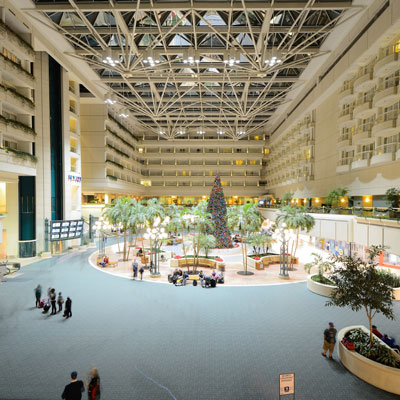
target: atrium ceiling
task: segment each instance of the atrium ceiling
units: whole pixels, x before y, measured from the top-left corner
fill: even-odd
[[[85,61],[97,75],[99,80],[108,90],[105,101],[122,105],[121,115],[130,115],[146,131],[170,139],[189,133],[202,134],[209,131],[235,139],[240,139],[252,134],[265,132],[265,127],[280,105],[290,101],[290,92],[301,84],[301,76],[312,60],[327,54],[322,46],[327,37],[346,20],[346,12],[354,7],[351,1],[310,0],[306,1],[254,1],[250,0],[212,1],[82,1],[76,0],[46,1],[36,0],[36,10],[44,14],[47,20],[74,48],[73,56]]]

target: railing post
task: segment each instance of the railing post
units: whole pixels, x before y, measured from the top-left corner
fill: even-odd
[[[44,222],[45,224],[44,235],[45,242],[44,244],[46,254],[48,251],[49,253],[49,219],[46,218]]]

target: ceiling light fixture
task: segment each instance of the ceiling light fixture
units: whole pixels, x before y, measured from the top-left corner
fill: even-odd
[[[124,108],[120,111],[119,116],[119,117],[126,118],[128,118],[129,117],[129,113],[127,109],[125,108]]]
[[[240,63],[240,52],[237,50],[231,50],[229,53],[227,58],[225,60],[224,58],[224,63],[229,65],[231,67],[235,65]]]
[[[147,53],[147,57],[144,57],[143,61],[146,65],[147,63],[152,67],[156,66],[155,65],[160,63],[160,60],[155,58],[155,55],[153,50],[152,50]]]
[[[241,136],[245,134],[246,132],[244,128],[239,128],[237,131],[238,136]]]
[[[115,96],[111,91],[104,96],[104,103],[111,105],[114,105],[116,102],[116,98]]]
[[[264,61],[266,65],[267,66],[272,67],[276,65],[278,65],[282,63],[282,54],[279,52],[275,50],[271,50]]]
[[[165,134],[165,130],[161,129],[160,129],[159,133],[160,135],[164,135]]]
[[[181,128],[181,130],[180,128],[177,132],[177,134],[182,135],[186,134],[185,133],[185,130]]]
[[[114,55],[112,49],[110,48],[108,48],[104,53],[102,61],[105,65],[106,64],[113,66],[113,67],[120,63],[119,58],[118,56]]]
[[[204,128],[198,128],[197,130],[197,134],[201,135],[205,134],[205,132]]]
[[[200,62],[200,57],[198,53],[192,48],[191,48],[187,51],[186,56],[184,53],[183,58],[183,63],[186,64],[192,65],[196,64]]]
[[[219,129],[217,131],[218,136],[219,135],[223,135],[225,132],[223,130]]]

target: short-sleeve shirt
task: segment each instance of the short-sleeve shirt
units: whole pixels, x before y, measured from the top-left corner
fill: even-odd
[[[69,400],[81,400],[82,396],[82,392],[84,391],[84,385],[82,381],[78,380],[79,381],[71,382],[70,384],[66,385],[64,391],[62,395],[62,399]]]
[[[324,335],[325,339],[328,343],[336,343],[336,336],[337,330],[334,328],[329,328],[324,331]]]

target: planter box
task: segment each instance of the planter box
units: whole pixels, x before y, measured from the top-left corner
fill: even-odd
[[[369,334],[369,330],[363,326],[349,326],[351,327],[346,327],[339,331],[337,340],[338,342],[338,352],[339,358],[344,366],[352,373],[366,382],[372,385],[388,392],[400,395],[400,369],[389,367],[371,360],[353,351],[349,351],[341,342],[342,339],[347,332],[358,327]],[[386,344],[382,342],[382,345],[386,346]],[[393,352],[397,357],[397,353]]]
[[[255,260],[251,257],[247,257],[247,263],[248,267],[260,270],[262,270],[267,267],[271,264],[279,264],[280,262],[280,255],[268,255],[263,257],[262,256],[260,260]],[[294,264],[298,264],[298,259],[296,256],[294,259]],[[291,259],[291,257],[289,257],[288,263],[290,263]]]
[[[312,280],[311,277],[313,275],[309,275],[307,279],[307,288],[312,292],[325,297],[331,297],[331,293],[334,288],[334,286],[319,283]]]
[[[396,301],[400,301],[400,288],[393,288],[393,293],[395,302]]]

